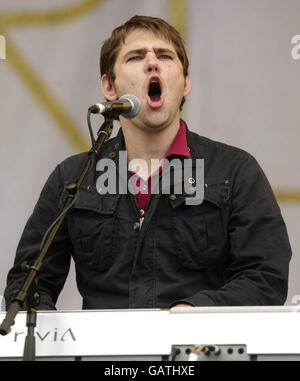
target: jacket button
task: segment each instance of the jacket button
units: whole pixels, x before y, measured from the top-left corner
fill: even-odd
[[[171,194],[170,197],[170,198],[173,202],[176,198],[176,195],[175,194]]]
[[[135,231],[139,230],[140,228],[140,224],[141,223],[138,222],[134,223],[133,228]]]

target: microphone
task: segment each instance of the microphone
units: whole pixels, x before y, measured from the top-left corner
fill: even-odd
[[[118,100],[111,102],[97,103],[88,108],[91,113],[110,114],[115,116],[117,115],[121,115],[126,118],[129,119],[133,118],[137,116],[140,110],[140,101],[135,95],[131,94],[126,94],[122,96]]]

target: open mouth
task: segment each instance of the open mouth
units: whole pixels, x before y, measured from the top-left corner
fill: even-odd
[[[160,108],[163,103],[163,98],[162,93],[161,84],[158,78],[152,78],[149,83],[147,96],[148,104],[153,108]]]
[[[160,83],[154,80],[150,82],[148,92],[149,98],[150,96],[151,101],[156,102],[160,100],[161,92]]]

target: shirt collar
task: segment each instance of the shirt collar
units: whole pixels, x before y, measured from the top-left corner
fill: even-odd
[[[176,156],[180,155],[185,157],[190,158],[190,154],[189,149],[187,144],[186,131],[186,126],[184,121],[180,119],[180,127],[178,132],[169,150],[165,156],[165,158],[167,158],[172,155],[176,155]]]

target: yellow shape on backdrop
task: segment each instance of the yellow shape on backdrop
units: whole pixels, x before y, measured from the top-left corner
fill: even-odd
[[[105,2],[107,0],[83,0],[75,4],[64,6],[56,9],[52,9],[40,11],[33,11],[35,10],[16,12],[17,11],[11,12],[10,11],[2,12],[0,10],[0,24],[3,26],[13,26],[22,27],[27,26],[31,27],[34,25],[56,24],[64,22],[73,21],[78,18]]]
[[[63,107],[61,102],[49,88],[46,83],[34,70],[26,60],[20,50],[7,35],[8,27],[27,27],[38,26],[46,24],[51,24],[55,25],[59,23],[73,21],[84,15],[89,11],[105,2],[107,0],[84,0],[74,4],[52,10],[40,11],[4,12],[0,12],[0,33],[6,36],[7,43],[6,48],[7,56],[10,58],[6,61],[11,65],[34,98],[41,104],[46,112],[54,121],[56,126],[60,129],[76,150],[85,151],[89,148],[85,138],[81,132],[75,121],[70,118],[67,111]]]

